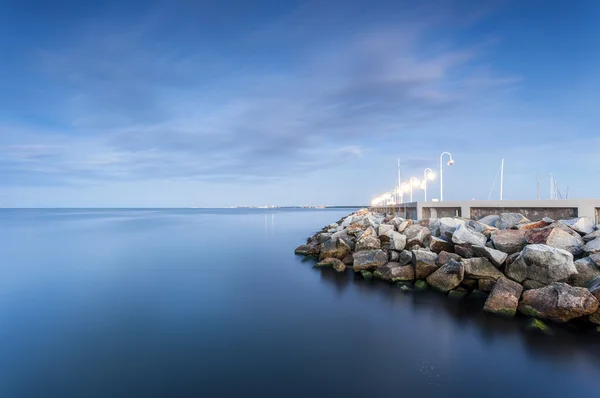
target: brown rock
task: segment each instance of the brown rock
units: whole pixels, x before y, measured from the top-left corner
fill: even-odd
[[[446,252],[450,252],[450,253],[454,252],[454,246],[452,243],[440,238],[436,237],[431,237],[429,247],[432,251],[436,253],[440,253],[444,251]]]
[[[478,286],[479,290],[486,292],[491,292],[495,285],[496,281],[497,280],[489,279],[479,279],[478,282]]]
[[[484,258],[471,258],[469,259],[463,259],[462,262],[465,267],[465,275],[470,278],[475,279],[491,279],[496,280],[504,275],[492,264],[488,260]]]
[[[501,251],[510,255],[514,253],[519,252],[524,248],[527,243],[525,239],[526,230],[510,230],[502,230],[494,231],[491,235],[491,240],[495,248],[496,249]]]
[[[438,266],[442,266],[449,262],[452,258],[453,259],[457,261],[461,261],[462,257],[457,254],[444,251],[440,252],[436,261],[436,262]]]
[[[320,256],[320,260],[328,258],[333,258],[342,259],[351,253],[351,249],[349,245],[343,240],[339,238],[332,238],[321,245]]]
[[[464,277],[464,267],[462,263],[451,260],[451,261],[437,270],[427,277],[427,283],[438,291],[444,292],[448,292],[453,289],[454,289],[460,285]]]
[[[436,263],[437,258],[437,254],[429,251],[421,250],[414,250],[413,253],[413,265],[415,269],[416,277],[418,279],[424,279],[438,269],[438,265]]]
[[[504,277],[497,280],[484,306],[484,311],[500,315],[511,317],[515,315],[519,303],[519,299],[524,288],[519,284]]]
[[[517,225],[517,228],[523,230],[528,230],[545,227],[549,225],[553,222],[551,219],[545,218],[544,219],[537,221],[523,224]]]
[[[470,258],[474,257],[474,252],[471,246],[469,245],[455,245],[454,250],[455,248],[455,253],[463,258]]]

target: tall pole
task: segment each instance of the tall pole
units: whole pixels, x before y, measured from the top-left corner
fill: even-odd
[[[501,164],[501,168],[500,185],[500,199],[502,202],[503,198],[503,183],[504,165],[504,159],[502,159]]]
[[[448,164],[452,165],[454,161],[453,162],[452,155],[448,152],[443,152],[440,156],[440,201],[443,201],[443,157],[446,153],[450,158]]]
[[[433,173],[433,170],[430,168],[426,168],[424,171],[424,178],[423,182],[424,188],[424,200],[426,203],[427,199],[427,181],[428,177],[427,172]]]

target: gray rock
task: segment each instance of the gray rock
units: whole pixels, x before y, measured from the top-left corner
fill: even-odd
[[[557,281],[565,280],[572,275],[577,273],[573,260],[573,255],[565,250],[555,248],[545,245],[533,244],[525,247],[518,258],[511,264],[506,266],[505,272],[508,277],[518,282],[522,282],[527,279],[533,280],[547,284]]]
[[[600,238],[593,239],[595,240],[590,241],[584,245],[583,250],[588,253],[600,253]]]
[[[413,260],[413,254],[411,251],[405,250],[400,253],[400,254],[398,262],[402,265],[412,264]]]
[[[406,236],[407,240],[406,247],[412,248],[416,246],[423,247],[427,247],[429,243],[429,239],[431,234],[428,228],[423,226],[417,225],[410,225],[404,232],[405,237]]]
[[[488,215],[478,220],[479,223],[487,225],[493,227],[497,228],[497,224],[500,219],[500,215]]]
[[[384,251],[380,250],[367,250],[353,253],[354,262],[353,267],[354,271],[357,272],[364,270],[374,270],[383,265],[387,263],[388,256]]]
[[[573,287],[565,283],[555,282],[547,286],[539,289],[534,289],[523,292],[522,299],[518,307],[519,311],[527,316],[543,319],[549,319],[555,322],[563,323],[575,318],[592,314],[597,311],[599,304],[598,300],[585,288],[577,287]]]
[[[331,239],[332,235],[331,233],[321,233],[317,235],[317,239],[319,243],[323,243]]]
[[[586,257],[573,262],[578,273],[573,275],[569,279],[569,284],[579,287],[587,287],[591,281],[596,278],[600,277],[600,269],[590,257]]]
[[[436,261],[436,262],[438,266],[442,266],[446,264],[452,259],[456,261],[461,261],[462,257],[457,254],[444,251],[443,251],[441,252],[440,252]]]
[[[530,221],[520,213],[501,213],[499,219],[495,226],[499,229],[510,229],[515,227],[520,224],[524,224]]]
[[[583,237],[584,242],[589,242],[597,238],[600,238],[600,230],[597,230],[593,232],[584,236]]]
[[[519,299],[523,291],[523,287],[518,283],[508,279],[505,277],[501,277],[496,281],[492,290],[484,306],[484,311],[504,316],[513,317],[516,313],[517,308],[519,303]]]
[[[473,279],[489,279],[496,280],[504,275],[491,263],[485,258],[472,258],[468,259],[463,259],[462,262],[464,265],[465,273],[466,277]]]
[[[527,243],[525,239],[525,230],[499,230],[491,233],[491,239],[495,249],[499,250],[510,255],[511,254],[519,252],[525,247]]]
[[[431,236],[440,237],[440,229],[441,223],[440,219],[431,219],[428,228],[430,230]]]
[[[473,252],[474,252],[474,256],[487,258],[491,263],[497,267],[500,267],[506,260],[508,256],[507,254],[501,251],[483,246],[472,246]]]
[[[443,217],[439,219],[440,225],[440,234],[439,236],[446,240],[451,240],[453,235],[455,231],[459,225],[464,225],[466,224],[464,220],[457,218]]]
[[[592,219],[588,217],[580,217],[576,218],[567,220],[561,220],[558,222],[566,225],[581,235],[591,234],[594,230],[594,223]]]
[[[400,251],[404,250],[406,246],[407,238],[406,236],[398,232],[392,230],[392,234],[390,242],[390,249]]]
[[[393,225],[385,224],[380,224],[378,228],[378,235],[381,236],[386,236],[391,237],[391,233],[394,231],[394,227]]]
[[[429,251],[423,250],[414,250],[413,253],[413,265],[415,269],[416,277],[418,279],[424,279],[438,269],[436,262],[437,258],[437,254]]]
[[[436,253],[440,253],[443,251],[449,252],[453,252],[454,250],[454,245],[444,239],[432,236],[430,239],[430,243],[429,246],[430,250]]]
[[[600,278],[595,278],[594,280],[590,281],[587,287],[588,291],[598,300],[600,301]]]
[[[438,291],[447,292],[458,287],[464,278],[465,270],[462,263],[451,260],[451,261],[434,272],[427,277],[427,283]]]
[[[572,234],[558,227],[552,229],[552,232],[549,234],[545,244],[549,246],[569,251],[571,253],[574,255],[578,255],[583,253],[584,242],[580,235],[576,233]]]
[[[487,240],[487,238],[482,234],[469,227],[464,224],[459,224],[455,230],[452,236],[452,242],[458,245],[462,245],[467,244],[484,246]]]
[[[381,244],[380,239],[374,236],[364,236],[359,239],[356,243],[356,245],[355,249],[358,253],[358,251],[369,250],[374,250],[379,249],[381,248]]]
[[[343,258],[342,261],[345,265],[349,266],[353,265],[353,258],[352,254],[350,254]]]
[[[400,252],[394,250],[390,250],[388,253],[388,258],[390,262],[398,262],[398,261],[400,257]]]

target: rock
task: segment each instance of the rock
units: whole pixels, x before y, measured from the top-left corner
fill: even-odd
[[[522,282],[527,279],[530,279],[547,284],[557,281],[565,280],[572,275],[577,273],[573,260],[573,255],[567,251],[540,244],[533,244],[525,247],[518,258],[511,264],[506,266],[505,271],[506,276],[518,282]]]
[[[475,300],[479,301],[483,301],[487,300],[488,296],[488,293],[482,291],[477,289],[474,289],[469,296],[469,298]]]
[[[499,230],[491,233],[491,239],[495,249],[499,250],[510,255],[514,253],[519,252],[524,248],[527,243],[525,239],[525,230]]]
[[[471,245],[455,245],[454,248],[456,254],[463,258],[470,258],[474,257],[474,251]]]
[[[479,232],[483,234],[488,238],[490,233],[498,229],[494,227],[474,220],[469,220],[467,223],[468,226]]]
[[[411,292],[413,289],[414,285],[410,282],[397,282],[396,285],[398,288],[404,292]]]
[[[483,246],[472,246],[473,252],[474,252],[474,256],[487,258],[494,266],[499,267],[503,264],[508,256],[507,254],[501,251]]]
[[[439,218],[440,226],[440,234],[439,236],[443,239],[447,240],[451,240],[453,235],[455,231],[459,225],[465,225],[465,221],[461,219],[457,218],[445,217]]]
[[[388,258],[390,262],[398,262],[400,257],[400,252],[394,250],[390,250],[388,253]]]
[[[421,250],[414,250],[413,253],[413,265],[415,269],[415,274],[417,279],[425,279],[431,274],[438,269],[436,262],[437,258],[437,254],[429,251]]]
[[[447,292],[459,286],[464,277],[465,269],[462,263],[452,260],[450,262],[438,269],[426,278],[428,284],[437,290],[443,292]]]
[[[582,217],[566,220],[560,220],[559,223],[566,225],[581,235],[586,235],[592,233],[594,230],[594,223],[591,218],[587,217]]]
[[[584,242],[580,235],[563,225],[556,225],[538,229],[533,229],[526,231],[525,238],[528,244],[544,244],[553,247],[569,251],[574,255],[580,255],[583,251]]]
[[[462,282],[461,284],[465,287],[470,290],[473,290],[477,288],[478,286],[478,280],[470,278],[465,277]]]
[[[364,229],[363,229],[362,225],[358,224],[351,224],[346,230],[347,234],[353,236],[357,237],[362,233]]]
[[[363,270],[362,269],[361,274],[363,278],[363,279],[367,280],[371,280],[373,276],[373,274],[369,271]]]
[[[508,279],[505,277],[501,277],[496,281],[492,290],[484,306],[484,311],[500,315],[511,317],[515,315],[519,303],[519,299],[524,288],[518,283]]]
[[[373,226],[369,226],[369,227],[363,230],[363,232],[358,234],[357,237],[358,239],[364,238],[368,236],[371,236],[376,237],[377,235],[375,228]]]
[[[469,227],[464,224],[459,224],[454,232],[452,236],[452,242],[458,245],[464,245],[464,244],[484,246],[487,240],[487,238],[482,234]]]
[[[441,223],[439,219],[431,219],[428,226],[429,231],[430,229],[431,236],[440,237],[440,227]]]
[[[600,238],[593,239],[595,240],[590,241],[584,245],[583,249],[585,252],[594,254],[595,253],[600,253]]]
[[[596,278],[600,277],[600,269],[590,257],[586,257],[573,262],[577,270],[577,274],[572,275],[569,279],[569,283],[573,286],[582,287],[587,287],[591,281]]]
[[[402,265],[412,264],[413,260],[413,255],[411,251],[405,250],[400,253],[400,254],[398,262]]]
[[[354,262],[353,263],[353,268],[356,273],[363,270],[374,270],[383,265],[387,263],[388,256],[385,252],[379,249],[380,250],[367,250],[353,253]]]
[[[413,281],[415,278],[414,268],[410,265],[401,266],[400,264],[396,263],[390,263],[378,268],[374,275],[384,280],[393,282],[408,281]]]
[[[592,314],[597,311],[599,302],[587,289],[579,287],[573,287],[565,283],[555,282],[547,286],[539,289],[526,290],[523,294],[522,300],[518,307],[519,311],[527,316],[543,319],[549,319],[555,322],[563,323],[575,318]]]
[[[457,261],[461,261],[462,257],[457,254],[444,251],[440,252],[436,261],[437,266],[442,266],[449,262],[452,258],[453,259]]]
[[[391,238],[391,233],[394,232],[394,226],[392,225],[384,224],[380,224],[378,228],[378,235],[381,236],[387,236]]]
[[[499,229],[510,229],[515,227],[520,224],[524,224],[530,221],[521,214],[519,213],[501,213],[499,219],[496,223],[495,227]]]
[[[321,245],[320,255],[319,259],[332,258],[342,259],[351,253],[351,248],[343,239],[337,238],[332,238]]]
[[[423,280],[417,280],[415,283],[414,287],[416,291],[423,291],[428,289],[428,284]]]
[[[543,228],[555,222],[551,219],[547,217],[543,219],[538,221],[522,224],[517,225],[517,228],[521,230],[527,230]]]
[[[340,262],[341,264],[341,260],[334,258],[326,258],[322,260],[321,260],[315,264],[314,265],[315,268],[328,267],[332,267],[334,263]]]
[[[497,280],[491,279],[479,279],[478,282],[478,286],[479,290],[486,292],[491,292],[495,285],[496,281]]]
[[[458,288],[452,290],[448,293],[448,297],[456,299],[460,299],[468,295],[469,295],[469,291],[466,289],[462,287],[456,287]]]
[[[593,253],[595,254],[591,254],[588,258],[594,262],[599,268],[600,266],[600,253]]]
[[[531,280],[526,280],[523,282],[523,286],[525,290],[528,290],[541,288],[546,286],[546,284],[537,281]]]
[[[408,227],[412,225],[412,220],[405,220],[396,226],[397,231],[401,233],[405,232],[405,231]]]
[[[497,215],[488,215],[478,220],[479,223],[487,225],[493,227],[497,228],[497,224],[501,216]]]
[[[357,251],[372,250],[380,249],[381,248],[381,244],[380,239],[374,236],[365,236],[363,237],[362,237],[356,242],[356,246],[355,250]]]
[[[594,324],[599,325],[600,325],[600,310],[596,311],[596,312],[589,316],[589,321]]]
[[[323,243],[331,239],[332,234],[330,233],[321,233],[317,235],[317,240],[319,243]]]
[[[474,279],[491,279],[496,280],[504,275],[492,264],[485,258],[472,258],[468,259],[463,259],[462,262],[464,264],[465,274],[468,277]]]
[[[404,231],[407,241],[406,245],[408,248],[421,247],[427,247],[429,242],[430,232],[428,228],[418,225],[411,225]]]
[[[345,265],[353,265],[354,260],[352,255],[350,254],[343,258],[342,261]]]
[[[595,239],[600,238],[600,230],[597,230],[593,232],[584,236],[583,237],[584,242],[589,242]]]
[[[299,255],[312,256],[318,256],[320,251],[319,247],[316,245],[301,245],[295,249],[295,254]]]
[[[516,252],[518,253],[514,253],[510,255],[509,255],[505,261],[505,265],[509,265],[511,264],[519,257],[520,253],[521,252]]]
[[[439,253],[443,251],[449,252],[453,252],[454,250],[454,245],[451,243],[443,239],[436,237],[431,236],[433,237],[430,238],[430,242],[429,246],[430,250],[436,253]]]
[[[546,324],[542,321],[537,319],[531,319],[527,324],[526,329],[531,332],[543,334],[548,336],[552,336],[554,334],[552,329]]]
[[[394,231],[392,231],[390,242],[390,249],[400,251],[404,250],[406,246],[407,238],[406,236],[401,234],[401,233]]]
[[[587,287],[588,291],[598,300],[600,301],[600,278],[595,278],[594,280],[590,281],[590,282]]]

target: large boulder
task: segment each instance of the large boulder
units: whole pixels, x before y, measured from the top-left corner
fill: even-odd
[[[559,222],[569,227],[581,235],[586,235],[592,233],[594,230],[594,223],[592,219],[588,217],[580,217],[572,219],[564,220],[560,220]]]
[[[374,275],[384,280],[392,282],[413,281],[415,278],[415,274],[414,269],[411,265],[407,265],[403,266],[398,263],[388,263],[383,266],[378,268]]]
[[[353,253],[354,262],[353,265],[353,271],[358,272],[364,270],[374,270],[386,264],[388,259],[388,255],[382,250],[367,250]]]
[[[584,242],[580,235],[564,225],[556,224],[556,225],[538,229],[531,229],[526,231],[525,238],[528,244],[543,244],[565,250],[569,251],[574,255],[580,255],[583,251]]]
[[[465,276],[472,279],[489,279],[496,280],[503,276],[502,272],[500,271],[491,263],[485,258],[478,257],[480,258],[475,258],[463,259],[462,262],[464,264]]]
[[[546,284],[567,279],[572,275],[578,273],[573,261],[573,255],[568,251],[551,247],[546,245],[537,244],[533,244],[525,247],[517,259],[511,264],[506,266],[505,272],[508,277],[518,282],[522,282],[527,279],[534,280]]]
[[[575,318],[593,314],[598,308],[599,302],[587,289],[579,287],[573,287],[565,283],[559,282],[555,282],[543,288],[528,290],[523,293],[521,302],[518,307],[519,311],[527,316],[543,319],[549,319],[559,323],[563,323]]]
[[[394,231],[392,231],[391,238],[389,245],[390,249],[400,251],[404,250],[406,246],[407,238],[406,236],[398,232]]]
[[[440,225],[440,237],[446,240],[451,240],[453,235],[455,231],[459,225],[465,225],[465,221],[459,218],[443,217],[439,219]]]
[[[587,287],[588,291],[598,300],[600,300],[600,278],[595,278],[594,280],[590,281]]]
[[[583,249],[585,252],[593,254],[594,253],[600,253],[600,238],[597,238],[593,240],[586,243]]]
[[[516,227],[520,224],[524,224],[530,221],[520,213],[503,213],[499,215],[499,220],[497,221],[495,226],[499,229],[510,229]]]
[[[506,260],[508,256],[507,254],[501,251],[484,246],[472,246],[473,251],[475,256],[487,258],[491,263],[497,267],[500,267]]]
[[[364,236],[359,239],[356,243],[355,251],[372,250],[379,249],[381,248],[381,244],[380,239],[374,236]]]
[[[455,230],[452,236],[452,242],[458,245],[464,245],[464,244],[485,246],[487,239],[483,234],[476,231],[475,229],[468,227],[463,223],[458,225]]]
[[[505,277],[501,277],[496,282],[489,296],[488,297],[484,306],[484,311],[505,316],[511,317],[515,315],[519,303],[519,299],[524,288],[518,283],[511,280]]]
[[[437,254],[430,251],[422,250],[414,250],[413,253],[413,265],[415,269],[416,279],[424,279],[438,269],[438,265],[436,263],[437,258]]]
[[[439,253],[443,251],[449,252],[453,252],[454,250],[454,245],[446,240],[438,237],[433,236],[430,238],[430,242],[429,246],[430,250],[436,253]]]
[[[427,247],[429,243],[429,239],[431,234],[428,228],[420,225],[410,225],[404,232],[405,237],[406,235],[407,241],[406,246],[410,249],[417,247]]]
[[[447,292],[459,286],[463,280],[465,272],[463,264],[456,261],[452,260],[437,270],[427,277],[427,283],[434,288],[442,292]]]
[[[439,253],[436,261],[437,265],[442,266],[446,264],[452,259],[456,261],[460,261],[463,260],[461,256],[457,254],[444,251],[443,251]]]
[[[577,274],[572,275],[569,279],[569,284],[580,287],[587,287],[591,281],[596,278],[600,277],[600,269],[596,263],[589,257],[586,257],[573,262],[577,270]]]
[[[351,253],[351,248],[343,239],[339,238],[332,238],[321,245],[320,256],[320,260],[328,258],[336,258],[341,260],[349,254]]]
[[[510,255],[511,254],[519,252],[524,248],[527,243],[525,239],[525,230],[499,230],[495,231],[491,234],[491,240],[495,249],[499,250]]]

